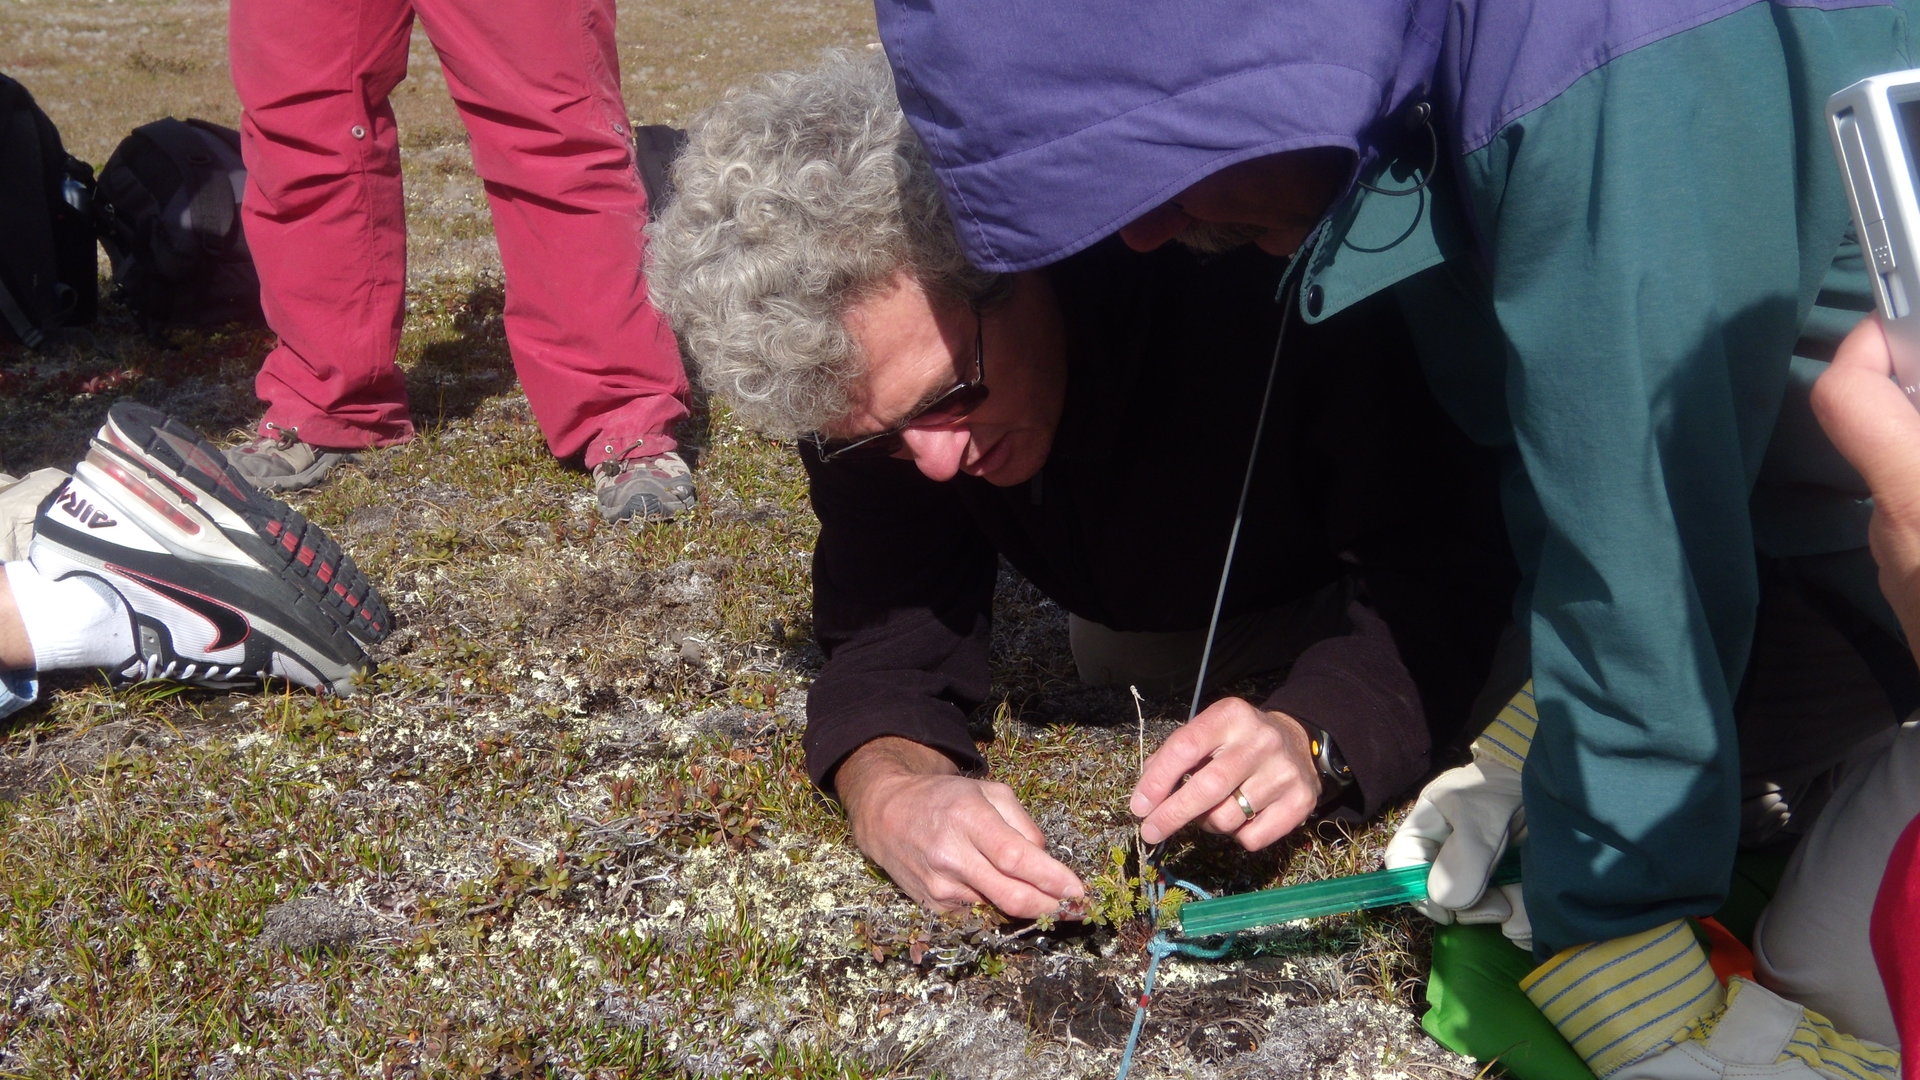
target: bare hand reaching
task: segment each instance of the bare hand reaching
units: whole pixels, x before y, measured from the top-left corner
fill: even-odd
[[[1015,918],[1031,918],[1059,911],[1062,901],[1085,894],[1080,878],[1045,851],[1045,837],[1006,785],[959,775],[952,761],[938,750],[900,738],[888,737],[864,744],[844,761],[836,773],[836,787],[847,810],[856,845],[913,899],[933,911],[959,910],[984,902]]]
[[[1149,844],[1157,843],[1194,820],[1210,831],[1232,835],[1247,851],[1258,850],[1291,833],[1313,812],[1321,793],[1321,781],[1311,753],[1311,738],[1301,723],[1284,713],[1262,710],[1242,698],[1226,698],[1213,704],[1180,728],[1147,760],[1129,807],[1142,821],[1141,838]]]

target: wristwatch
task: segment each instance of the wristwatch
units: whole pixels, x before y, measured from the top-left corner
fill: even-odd
[[[1310,748],[1318,770],[1324,782],[1323,798],[1329,798],[1342,791],[1353,782],[1352,770],[1336,746],[1330,734],[1324,729],[1316,729],[1310,740]]]

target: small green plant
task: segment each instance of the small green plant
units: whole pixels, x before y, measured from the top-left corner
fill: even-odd
[[[1131,854],[1126,847],[1115,845],[1109,851],[1107,864],[1100,873],[1091,876],[1086,882],[1088,889],[1088,903],[1085,920],[1094,924],[1118,927],[1146,914],[1146,902],[1141,878],[1129,869]]]
[[[1169,887],[1161,901],[1157,929],[1169,930],[1179,925],[1181,907],[1192,898],[1186,890],[1176,887]]]
[[[316,748],[324,747],[340,735],[356,733],[359,729],[359,718],[345,699],[328,696],[318,696],[289,689],[273,699],[262,727],[276,732],[293,744]]]

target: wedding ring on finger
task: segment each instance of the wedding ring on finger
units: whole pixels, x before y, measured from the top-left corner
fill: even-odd
[[[1254,818],[1258,812],[1254,807],[1242,788],[1236,788],[1234,794],[1234,801],[1247,820]]]

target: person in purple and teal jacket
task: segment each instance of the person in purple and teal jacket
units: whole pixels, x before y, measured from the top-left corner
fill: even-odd
[[[903,107],[928,150],[969,260],[1007,273],[1052,264],[1115,232],[1142,250],[1179,237],[1214,246],[1240,239],[1297,259],[1282,301],[1313,323],[1390,289],[1412,324],[1431,387],[1469,436],[1507,451],[1504,507],[1524,578],[1516,616],[1529,635],[1533,724],[1491,730],[1471,766],[1442,778],[1401,847],[1438,860],[1435,915],[1531,921],[1530,996],[1600,1077],[1680,1075],[1696,1061],[1776,1067],[1760,1031],[1805,1032],[1783,1075],[1888,1075],[1888,1054],[1837,1034],[1750,982],[1723,991],[1684,920],[1713,911],[1726,891],[1739,825],[1739,754],[1732,716],[1748,663],[1762,581],[1786,580],[1845,633],[1889,690],[1889,723],[1915,704],[1914,669],[1866,554],[1867,491],[1812,421],[1806,390],[1870,300],[1823,117],[1828,95],[1866,75],[1920,64],[1907,10],[1887,0],[1591,0],[1582,4],[1506,0],[1216,0],[1121,7],[1084,0],[878,0],[879,27]],[[1525,898],[1482,891],[1486,870],[1524,820]],[[1165,801],[1229,799],[1243,777],[1199,774]]]

